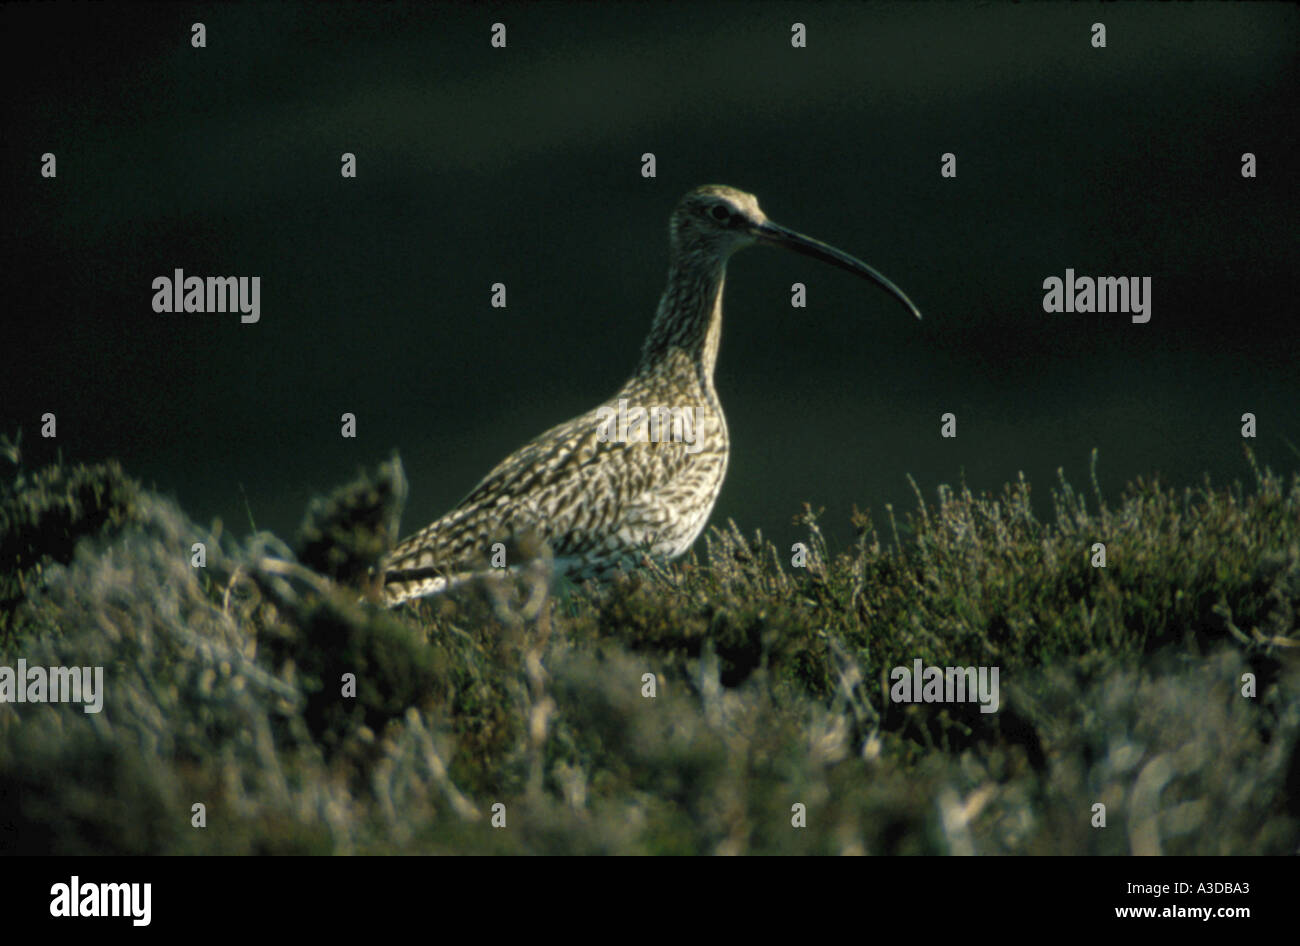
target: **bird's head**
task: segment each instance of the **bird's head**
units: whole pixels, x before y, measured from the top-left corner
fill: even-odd
[[[724,260],[737,250],[754,242],[758,229],[768,221],[753,195],[724,185],[707,185],[690,191],[679,202],[670,219],[670,238],[674,253],[687,256],[699,254]]]
[[[689,192],[680,200],[670,219],[670,239],[674,257],[698,266],[722,264],[737,250],[756,242],[785,248],[826,262],[876,282],[900,300],[919,319],[921,314],[905,293],[871,266],[831,246],[770,221],[760,208],[754,195],[725,185],[705,185]]]

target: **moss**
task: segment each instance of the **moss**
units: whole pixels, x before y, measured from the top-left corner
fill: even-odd
[[[341,583],[358,585],[396,541],[398,524],[406,496],[407,486],[400,459],[395,456],[392,460],[380,466],[373,476],[362,472],[358,479],[336,490],[327,497],[314,499],[311,503],[299,531],[296,556],[306,566]]]
[[[390,721],[401,717],[409,706],[423,706],[435,694],[434,656],[419,633],[385,613],[364,610],[341,595],[309,599],[294,617],[300,634],[293,652],[300,675],[299,686],[306,698],[302,714],[309,731],[325,745],[333,745],[362,726],[379,733]],[[349,675],[349,695],[344,695],[345,675]]]
[[[128,478],[115,460],[102,464],[66,466],[58,464],[41,469],[0,489],[0,642],[17,633],[10,619],[28,584],[39,582],[42,569],[49,563],[68,564],[79,539],[140,522],[142,493],[138,483]]]

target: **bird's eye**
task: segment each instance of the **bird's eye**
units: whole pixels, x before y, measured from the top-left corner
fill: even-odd
[[[715,205],[711,210],[711,214],[714,219],[720,222],[727,222],[730,217],[729,211],[724,207],[720,205]]]

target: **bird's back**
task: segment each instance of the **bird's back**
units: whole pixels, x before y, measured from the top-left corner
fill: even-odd
[[[559,569],[579,578],[602,575],[645,554],[666,559],[684,553],[704,527],[726,473],[727,428],[711,384],[706,390],[688,370],[635,376],[619,393],[596,409],[546,431],[499,463],[451,512],[402,542],[384,562],[384,597],[389,604],[447,589],[490,568],[494,543],[503,543],[510,567],[509,554],[524,535],[544,539]],[[621,440],[617,420],[639,406],[647,411],[664,408],[688,427],[658,430],[646,423]]]

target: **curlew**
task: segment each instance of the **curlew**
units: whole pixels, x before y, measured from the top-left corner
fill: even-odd
[[[736,250],[757,242],[783,247],[832,264],[880,284],[921,318],[908,296],[875,269],[842,251],[769,221],[752,195],[724,185],[695,188],[681,199],[670,218],[671,257],[668,278],[635,373],[613,397],[595,409],[543,433],[502,461],[448,514],[401,542],[382,562],[382,599],[390,606],[415,597],[439,593],[488,570],[494,552],[517,545],[521,536],[531,535],[547,542],[557,571],[579,579],[605,576],[619,567],[635,565],[647,555],[664,561],[684,554],[704,528],[720,490],[728,464],[729,435],[713,381],[721,330],[723,288],[727,261]]]

